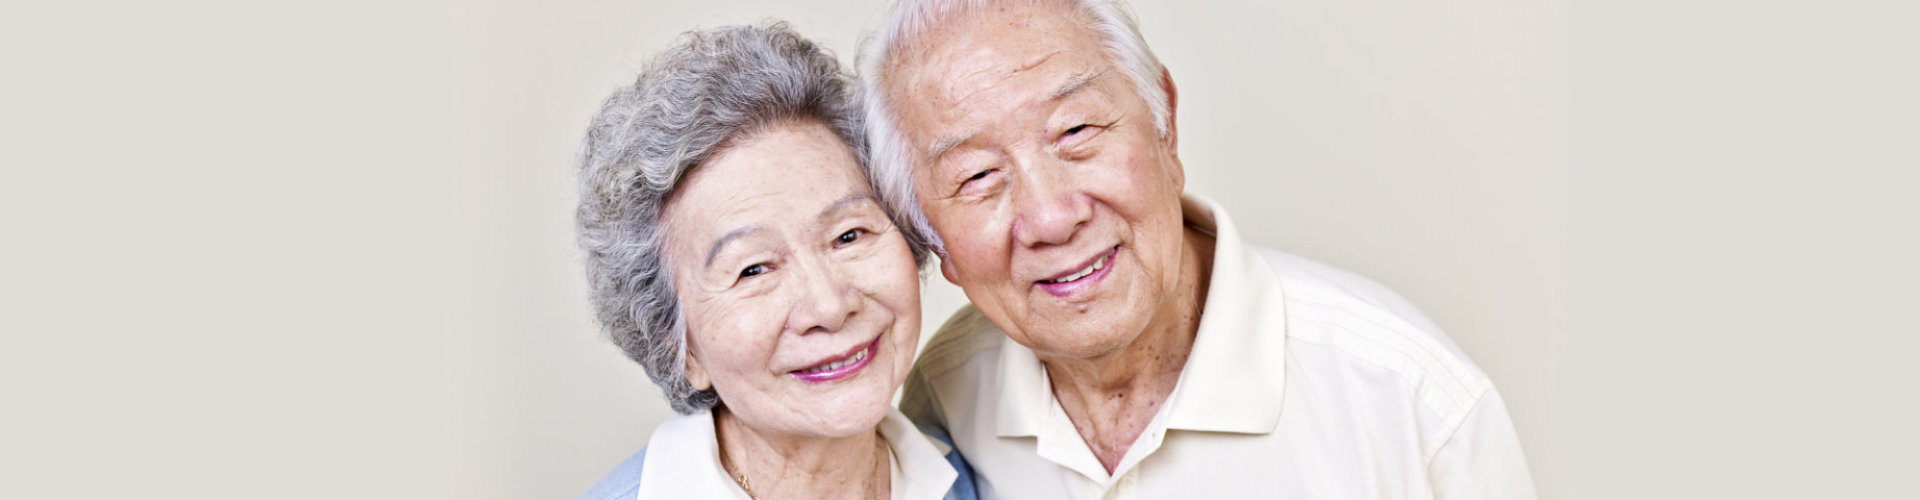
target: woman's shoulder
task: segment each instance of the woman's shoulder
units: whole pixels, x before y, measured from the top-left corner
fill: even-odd
[[[588,491],[579,497],[579,500],[599,500],[632,499],[637,498],[647,450],[643,448],[619,464]]]
[[[619,464],[590,490],[579,498],[583,500],[630,499],[638,498],[646,468],[645,463],[649,455],[655,455],[657,466],[665,469],[652,471],[654,476],[683,474],[699,460],[689,459],[711,448],[715,440],[710,411],[703,410],[691,414],[677,415],[670,417],[656,426],[643,448]]]
[[[945,452],[945,459],[952,467],[956,473],[956,478],[944,500],[974,500],[978,497],[975,488],[973,471],[970,466],[945,430],[933,425],[917,425],[918,430],[932,441],[939,443]]]

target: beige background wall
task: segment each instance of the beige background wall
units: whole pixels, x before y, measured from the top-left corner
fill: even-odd
[[[639,445],[668,411],[642,373],[596,337],[571,237],[572,150],[598,100],[685,29],[783,17],[848,58],[881,2],[488,2],[343,2],[266,6],[244,1],[0,8],[0,138],[0,295],[1,497],[320,498],[571,498]],[[1348,268],[1397,289],[1434,316],[1502,388],[1546,498],[1912,497],[1915,334],[1918,111],[1912,8],[1845,2],[1798,6],[1744,2],[1530,2],[1518,0],[1209,3],[1138,1],[1146,37],[1179,82],[1181,146],[1192,190],[1225,203],[1252,240]],[[926,293],[930,329],[964,298],[935,274]]]

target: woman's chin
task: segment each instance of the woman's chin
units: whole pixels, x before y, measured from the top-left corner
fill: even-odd
[[[891,357],[887,356],[874,362],[853,378],[836,384],[824,385],[809,384],[807,394],[795,398],[794,405],[788,408],[792,417],[806,422],[811,431],[823,436],[839,437],[872,431],[886,415],[892,404],[892,396],[898,389],[905,373],[895,373]]]
[[[890,394],[880,393],[876,391],[867,391],[860,394],[847,394],[832,401],[822,401],[820,405],[810,408],[806,419],[814,422],[816,432],[825,437],[844,437],[872,431],[885,416],[891,402]]]
[[[882,421],[891,405],[891,392],[881,391],[879,387],[855,387],[843,386],[826,393],[793,398],[763,406],[733,403],[727,405],[727,409],[739,422],[760,432],[828,438],[848,437],[871,431]]]

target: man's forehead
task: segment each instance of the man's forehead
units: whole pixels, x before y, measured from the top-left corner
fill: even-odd
[[[895,67],[903,78],[896,83],[895,91],[902,95],[903,106],[922,116],[902,124],[915,129],[966,126],[967,115],[980,112],[1005,112],[1011,108],[1047,100],[1062,87],[1096,73],[1105,63],[1099,41],[1076,26],[1058,26],[1071,19],[1045,19],[1054,15],[1003,20],[972,18],[931,31],[919,46]],[[910,130],[910,135],[920,135],[928,130]]]
[[[1094,61],[1079,57],[1067,50],[1033,51],[1005,51],[983,47],[979,50],[940,60],[930,61],[918,75],[912,90],[919,94],[915,97],[936,108],[955,106],[962,108],[985,107],[994,108],[1018,103],[1001,101],[1045,100],[1053,88],[1090,68]]]
[[[1039,5],[1015,5],[950,13],[935,26],[911,40],[896,63],[896,68],[910,68],[923,79],[948,80],[962,77],[969,73],[1012,73],[1036,68],[1062,52],[1081,52],[1088,48],[1099,48],[1099,40],[1070,11]]]

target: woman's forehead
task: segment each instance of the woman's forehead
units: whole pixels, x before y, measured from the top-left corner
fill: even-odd
[[[700,167],[688,177],[667,207],[670,230],[704,261],[710,247],[729,234],[735,239],[758,239],[780,236],[784,229],[812,227],[821,223],[826,216],[860,212],[861,207],[880,207],[849,147],[836,135],[819,125],[777,128],[758,133]],[[765,234],[733,234],[745,228],[769,229]]]

